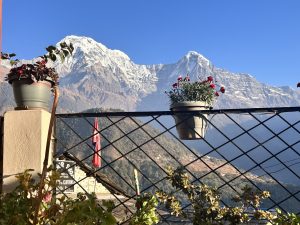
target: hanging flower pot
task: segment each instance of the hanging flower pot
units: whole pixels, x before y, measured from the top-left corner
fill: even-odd
[[[206,110],[210,109],[214,102],[215,98],[219,96],[219,92],[224,93],[226,88],[221,87],[217,90],[218,85],[213,82],[213,77],[211,76],[207,77],[207,79],[194,82],[190,82],[190,78],[188,75],[185,77],[179,76],[176,83],[173,84],[171,90],[166,92],[166,93],[170,98],[171,103],[170,108],[174,113],[173,117],[174,117],[176,124],[176,128],[180,139],[187,140],[199,139],[204,138],[205,133],[207,126],[207,115],[201,114],[201,111],[196,115],[192,113],[184,113],[186,112]]]
[[[180,139],[185,140],[189,140],[200,139],[204,137],[206,131],[207,125],[207,115],[204,114],[194,115],[191,113],[175,113],[173,116],[175,120],[176,125],[176,129]],[[209,106],[204,102],[200,101],[186,101],[184,102],[174,103],[170,106],[170,110],[174,112],[179,111],[184,111],[188,112],[204,110],[208,110]]]

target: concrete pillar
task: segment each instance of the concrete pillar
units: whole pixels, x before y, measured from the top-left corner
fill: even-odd
[[[22,172],[27,169],[34,169],[34,174],[41,173],[43,165],[45,150],[51,113],[44,110],[20,110],[18,111],[9,111],[4,114],[4,120],[3,153],[3,192],[10,192],[17,184],[15,175]],[[53,163],[51,154],[49,160],[49,164]],[[53,150],[53,144],[49,147]]]

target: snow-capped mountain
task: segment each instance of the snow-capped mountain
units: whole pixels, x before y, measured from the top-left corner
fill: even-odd
[[[247,74],[233,73],[213,66],[212,62],[207,59],[199,53],[193,51],[189,52],[183,57],[173,64],[145,65],[140,65],[136,64],[124,53],[118,50],[112,50],[88,37],[68,36],[61,41],[72,42],[75,48],[73,56],[69,58],[62,64],[56,64],[55,66],[60,75],[60,90],[61,94],[59,108],[59,112],[78,112],[86,109],[99,107],[110,108],[118,108],[126,111],[141,110],[168,110],[168,98],[164,93],[176,80],[179,75],[189,74],[192,80],[196,80],[199,76],[204,78],[208,76],[213,76],[217,80],[219,84],[226,87],[226,94],[220,96],[214,108],[268,107],[275,106],[293,106],[300,105],[300,93],[288,87],[273,87],[259,82],[253,77]],[[3,112],[14,105],[12,101],[12,91],[2,77],[0,80],[0,111]],[[8,64],[2,64],[7,70]]]
[[[114,108],[119,108],[127,110],[134,110],[140,98],[145,96],[152,92],[156,91],[156,84],[157,79],[154,73],[149,70],[145,65],[135,65],[126,54],[118,50],[112,50],[97,42],[90,38],[72,36],[68,36],[62,41],[72,42],[75,48],[73,56],[64,64],[56,66],[57,70],[61,75],[60,84],[62,95],[61,99],[63,108],[69,111],[81,111],[81,110],[95,107]]]

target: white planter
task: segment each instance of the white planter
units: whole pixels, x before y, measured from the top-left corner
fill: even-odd
[[[191,140],[204,138],[205,132],[206,132],[207,122],[207,115],[200,114],[196,116],[193,116],[193,114],[183,113],[178,113],[173,115],[174,118],[176,123],[176,129],[178,133],[180,139],[185,140]],[[188,101],[184,102],[176,103],[171,104],[170,109],[170,110],[175,112],[178,111],[195,111],[208,110],[209,106],[204,102],[200,101]]]

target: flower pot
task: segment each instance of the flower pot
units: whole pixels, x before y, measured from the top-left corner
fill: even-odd
[[[50,102],[51,96],[51,90],[52,84],[51,82],[46,80],[42,81],[34,82],[30,79],[16,79],[12,81],[11,81],[13,89],[14,96],[17,107],[15,108],[16,110],[31,109],[44,109],[48,111],[49,109]]]
[[[204,137],[206,130],[207,125],[206,118],[207,120],[207,115],[202,115],[202,114],[195,116],[193,114],[189,113],[177,113],[173,115],[176,123],[176,129],[178,133],[180,139],[185,140],[189,140],[200,139]],[[189,112],[192,111],[207,110],[210,108],[205,102],[199,101],[195,101],[191,102],[187,101],[185,102],[175,103],[171,104],[170,109],[170,110],[175,112],[178,111],[185,111]]]

